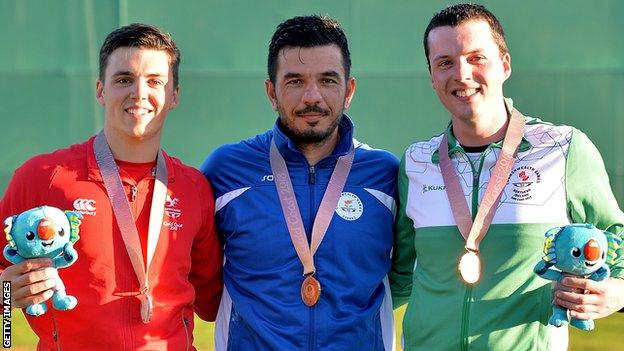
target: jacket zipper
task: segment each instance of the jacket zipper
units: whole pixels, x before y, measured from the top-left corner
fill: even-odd
[[[57,328],[56,321],[53,315],[51,315],[51,317],[53,324],[53,329],[52,334],[56,347],[57,351],[59,351],[61,350],[59,340],[58,330]]]
[[[315,170],[315,166],[309,166],[309,183],[311,184],[315,184],[316,177]]]
[[[469,351],[469,327],[471,308],[473,300],[473,285],[466,285],[466,287],[462,311],[461,342],[460,347],[461,351]],[[479,205],[479,186],[480,174],[487,154],[490,150],[489,146],[482,154],[479,160],[478,168],[474,167],[469,157],[465,154],[464,155],[471,166],[473,174],[472,202],[471,206],[472,210],[471,212],[473,222],[475,220]]]
[[[134,222],[138,216],[137,207],[137,201],[138,189],[137,184],[130,184],[130,198],[129,204],[131,208],[131,214]],[[124,348],[125,350],[125,345],[130,344],[130,349],[137,348],[134,344],[135,340],[136,340],[134,328],[123,329],[128,332],[123,334],[124,342]],[[132,304],[131,299],[126,299],[125,303],[127,307],[127,311],[130,311]],[[131,274],[126,281],[128,283],[134,279],[136,279],[134,273]],[[133,320],[128,312],[125,317],[130,321]]]
[[[131,202],[135,202],[137,198],[138,189],[136,185],[132,185],[131,188]]]
[[[315,189],[314,185],[316,181],[315,165],[312,165],[308,167],[309,173],[309,177],[308,177],[310,193],[310,219],[313,223],[315,216],[315,200]],[[315,330],[314,326],[315,316],[315,306],[311,306],[309,309],[309,339],[308,350],[313,351],[314,349]],[[307,242],[311,243],[311,237],[309,237]],[[312,228],[312,226],[309,227]]]
[[[186,346],[185,350],[190,350],[189,329],[188,331],[188,321],[184,315],[183,313],[182,318],[182,323],[183,323],[186,340]]]

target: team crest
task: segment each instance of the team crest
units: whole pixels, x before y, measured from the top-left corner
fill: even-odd
[[[181,216],[182,212],[178,207],[179,199],[174,197],[172,199],[171,195],[167,194],[166,196],[165,209],[164,211],[167,216],[173,219],[177,219]]]
[[[167,217],[164,218],[163,225],[168,228],[172,231],[176,231],[184,226],[180,223],[178,221],[182,213],[181,209],[179,207],[179,198],[172,197],[170,194],[166,194],[166,198],[164,212]]]
[[[358,196],[350,192],[342,192],[338,202],[337,207],[335,211],[339,216],[346,220],[351,221],[357,220],[362,215],[363,211],[363,204]]]
[[[513,170],[510,175],[509,181],[513,186],[513,190],[512,199],[519,201],[525,201],[531,199],[533,196],[532,192],[535,184],[541,183],[541,176],[538,170],[530,166],[522,166]]]
[[[176,231],[182,228],[184,224],[179,223],[179,219],[182,214],[182,211],[179,207],[179,198],[174,197],[170,194],[167,194],[165,199],[164,212],[166,216],[163,219],[163,226],[168,227],[172,231]]]

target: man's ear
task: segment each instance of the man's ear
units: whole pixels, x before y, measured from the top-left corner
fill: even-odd
[[[344,109],[347,110],[350,106],[352,100],[356,89],[356,81],[354,77],[350,77],[347,81],[346,86],[346,92],[345,96]]]
[[[170,110],[175,108],[178,106],[179,102],[179,92],[180,88],[179,85],[174,88],[172,100],[170,107]]]
[[[511,68],[511,57],[509,53],[505,53],[502,57],[502,61],[504,73],[505,80],[506,80],[510,77],[512,69]]]
[[[273,110],[276,111],[278,106],[275,88],[274,84],[272,83],[270,79],[266,79],[268,80],[265,80],[265,89],[266,95],[271,105]]]
[[[96,98],[99,104],[103,106],[105,106],[104,99],[104,82],[98,79],[96,83]]]

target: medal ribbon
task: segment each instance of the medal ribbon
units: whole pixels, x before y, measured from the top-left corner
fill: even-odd
[[[318,248],[327,230],[350,171],[353,162],[354,154],[353,146],[346,155],[339,157],[322,200],[313,224],[311,239],[313,244],[309,245],[291,181],[284,158],[280,154],[273,139],[270,150],[270,163],[282,209],[291,238],[296,251],[304,267],[304,275],[310,275],[315,273],[315,268],[313,260],[313,256]]]
[[[156,167],[156,176],[150,212],[150,217],[148,230],[146,264],[144,266],[142,251],[138,232],[120,176],[118,167],[114,160],[112,153],[103,131],[101,131],[94,140],[94,152],[115,217],[130,260],[140,285],[139,298],[141,302],[141,316],[144,323],[151,321],[152,307],[148,277],[148,272],[157,244],[161,229],[167,192],[168,174],[162,150],[158,151]]]
[[[523,115],[517,110],[513,109],[500,154],[480,205],[473,223],[471,214],[461,186],[459,182],[459,178],[454,169],[448,154],[448,132],[443,136],[439,150],[441,171],[454,218],[461,234],[466,241],[466,247],[468,251],[478,252],[480,243],[485,236],[492,221],[503,189],[506,185],[515,160],[514,155],[521,140],[524,132],[525,120]]]

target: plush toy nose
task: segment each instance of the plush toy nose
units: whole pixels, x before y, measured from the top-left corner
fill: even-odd
[[[601,254],[601,249],[596,241],[592,239],[590,239],[586,244],[584,248],[584,252],[585,256],[588,260],[594,261],[600,258]]]
[[[40,239],[45,240],[49,240],[55,237],[55,231],[54,227],[53,222],[46,218],[43,218],[39,223],[37,228],[37,232]]]

